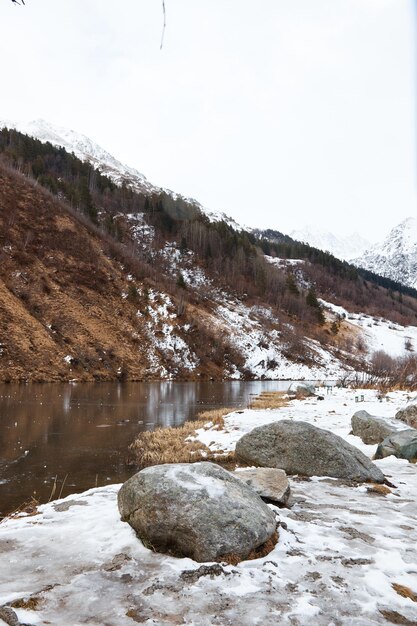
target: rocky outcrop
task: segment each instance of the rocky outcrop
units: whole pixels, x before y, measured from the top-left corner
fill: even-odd
[[[364,443],[370,445],[379,443],[391,434],[398,431],[400,427],[388,421],[370,414],[366,411],[362,410],[357,412],[353,415],[351,420],[352,430],[352,434],[361,438]]]
[[[417,428],[417,397],[410,402],[406,407],[398,411],[395,416],[396,419],[400,420],[413,428]]]
[[[118,504],[122,519],[130,524],[143,542],[158,551],[172,553],[178,556],[189,557],[199,562],[219,560],[231,555],[243,560],[254,550],[266,542],[274,535],[276,528],[275,514],[271,510],[252,489],[229,472],[214,464],[203,462],[192,464],[169,464],[150,467],[141,471],[124,483],[118,495]]]
[[[384,475],[363,453],[337,435],[302,421],[283,420],[256,428],[241,438],[236,445],[236,454],[239,459],[249,465],[256,465],[266,467],[274,467],[282,469],[288,474],[298,474],[308,476],[327,476],[360,482],[369,481],[380,483],[384,482]]]
[[[417,429],[406,429],[390,435],[379,444],[375,455],[375,459],[381,459],[393,455],[399,458],[406,459],[413,462],[417,461]]]
[[[237,478],[243,481],[256,491],[261,498],[267,501],[281,505],[285,505],[288,501],[290,494],[290,485],[287,477],[285,471],[280,469],[259,467],[239,470],[234,473]]]

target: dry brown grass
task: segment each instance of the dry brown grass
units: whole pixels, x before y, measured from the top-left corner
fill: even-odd
[[[39,607],[40,602],[41,604],[41,599],[37,596],[30,596],[32,597],[22,598],[14,601],[9,605],[15,609],[23,609],[27,610],[36,611]]]
[[[386,620],[393,624],[404,626],[417,626],[417,621],[412,621],[396,611],[384,609],[380,609],[380,612]]]
[[[413,602],[417,602],[417,593],[411,590],[410,588],[397,583],[393,583],[392,586],[396,593],[405,598],[410,598]]]
[[[153,431],[147,431],[140,433],[129,449],[132,464],[142,468],[154,465],[173,463],[192,463],[202,461],[210,461],[232,469],[235,465],[234,453],[223,454],[219,452],[214,453],[204,444],[199,441],[188,441],[188,437],[194,437],[197,429],[204,428],[210,421],[215,427],[220,428],[224,427],[223,416],[232,409],[220,409],[203,413],[202,415],[211,415],[211,420],[203,419],[187,422],[179,427],[160,428]]]
[[[8,519],[23,516],[27,517],[30,516],[34,516],[38,514],[38,508],[40,504],[38,500],[33,497],[27,501],[22,504],[16,509],[1,519],[0,518],[0,523]]]
[[[370,493],[385,496],[393,492],[385,485],[377,484],[373,484],[367,487],[367,492]]]
[[[287,392],[275,392],[265,391],[251,400],[249,404],[248,408],[257,410],[268,409],[282,408],[288,405],[289,399]]]
[[[257,548],[251,551],[247,558],[243,560],[246,560],[254,560],[268,555],[274,548],[278,540],[279,536],[276,530],[271,537],[263,544]],[[244,559],[242,559],[235,554],[229,554],[218,558],[217,561],[231,565],[236,565]]]
[[[222,428],[224,427],[224,417],[228,414],[236,410],[236,408],[230,408],[222,407],[218,408],[209,410],[198,413],[199,421],[203,420],[207,422],[211,422],[216,425]]]

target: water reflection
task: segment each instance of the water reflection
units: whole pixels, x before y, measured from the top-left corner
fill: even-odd
[[[0,516],[11,511],[33,495],[45,502],[49,497],[55,476],[58,477],[58,488],[67,474],[63,495],[111,482],[121,482],[131,475],[132,470],[125,466],[126,449],[138,432],[161,426],[175,426],[194,418],[200,411],[221,406],[246,407],[251,395],[269,389],[278,390],[288,388],[288,382],[253,382],[201,383],[176,383],[172,382],[109,384],[0,385]]]

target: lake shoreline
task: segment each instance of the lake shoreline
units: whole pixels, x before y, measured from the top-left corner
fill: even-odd
[[[399,615],[409,624],[414,618],[414,603],[397,590],[414,589],[417,536],[415,521],[416,466],[401,459],[388,457],[375,463],[395,486],[383,496],[365,484],[351,484],[327,477],[290,477],[292,497],[288,507],[278,509],[270,504],[280,521],[278,543],[266,557],[233,565],[221,564],[214,575],[189,558],[176,558],[148,550],[138,539],[128,524],[121,521],[117,505],[118,483],[93,489],[41,506],[36,515],[7,520],[0,525],[0,604],[17,602],[16,614],[25,623],[86,623],[113,626],[127,626],[138,621],[166,626],[173,623],[197,624],[203,626],[231,623],[253,626],[253,616],[267,626],[313,623],[317,626],[386,624],[388,615]],[[257,425],[281,419],[303,420],[339,435],[370,457],[376,450],[350,434],[350,417],[357,408],[355,390],[338,389],[322,401],[312,398],[291,401],[284,408],[258,411],[249,409],[226,416],[224,429],[198,431],[195,435],[212,449],[232,450],[240,437]],[[407,400],[407,392],[392,392],[382,404],[373,390],[360,390],[365,399],[362,407],[371,413],[391,417]]]

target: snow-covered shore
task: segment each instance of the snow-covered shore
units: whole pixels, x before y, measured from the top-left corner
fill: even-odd
[[[417,537],[416,520],[417,466],[390,456],[376,463],[396,487],[387,497],[369,492],[366,485],[350,486],[333,479],[291,480],[293,506],[277,510],[281,523],[279,541],[273,551],[264,558],[224,567],[220,575],[183,575],[184,571],[196,571],[202,566],[189,559],[178,559],[151,552],[140,543],[129,526],[120,521],[116,500],[119,484],[95,489],[41,506],[38,515],[8,520],[0,524],[0,605],[30,596],[39,598],[36,610],[16,609],[21,621],[31,624],[128,626],[137,623],[159,625],[183,624],[197,626],[236,624],[244,626],[261,625],[367,626],[371,624],[387,624],[383,611],[395,611],[412,622],[416,619],[416,603],[399,595],[392,587],[393,582],[417,590]],[[374,391],[335,390],[321,401],[316,399],[294,400],[286,407],[276,410],[235,412],[225,419],[226,429],[201,431],[198,436],[212,448],[231,450],[240,436],[255,426],[279,419],[301,419],[335,432],[370,456],[376,451],[349,434],[351,416],[357,409],[364,409],[373,414],[392,417],[406,400],[407,394],[400,392],[389,394],[389,401],[378,402]],[[355,396],[364,395],[364,402],[356,403]]]

